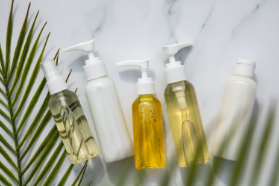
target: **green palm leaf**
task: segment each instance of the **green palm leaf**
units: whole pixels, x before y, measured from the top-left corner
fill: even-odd
[[[51,114],[48,108],[48,103],[50,98],[50,94],[47,94],[38,111],[34,109],[40,97],[42,97],[43,91],[46,85],[46,78],[42,79],[38,87],[34,87],[43,57],[44,53],[50,35],[49,33],[40,52],[38,59],[36,59],[35,55],[38,49],[38,43],[46,25],[45,23],[36,38],[32,44],[33,33],[39,12],[39,10],[36,15],[26,37],[29,13],[31,3],[29,3],[24,21],[22,25],[14,52],[12,60],[10,60],[11,52],[11,45],[13,29],[13,12],[14,0],[12,0],[8,21],[6,38],[5,61],[3,55],[3,50],[0,43],[0,73],[3,77],[0,77],[0,83],[2,83],[5,90],[0,88],[0,92],[5,96],[6,100],[0,99],[0,103],[7,109],[7,111],[0,109],[0,113],[5,119],[5,121],[0,121],[0,127],[2,131],[12,137],[14,144],[10,144],[0,133],[0,154],[4,157],[6,164],[0,161],[0,168],[2,171],[0,175],[0,180],[3,184],[8,185],[18,184],[19,186],[28,185],[34,180],[33,185],[49,185],[52,181],[64,162],[67,154],[59,137],[59,133],[55,125],[48,133],[48,134],[36,150],[34,154],[31,154],[30,150],[38,140],[51,119]],[[58,185],[64,185],[74,165],[69,164],[69,168],[61,178]],[[32,112],[35,112],[36,116],[30,124],[26,122]],[[22,112],[25,105],[27,105],[27,109],[22,114],[22,118],[18,119],[19,114]],[[25,157],[31,157],[24,166],[23,161]],[[17,175],[11,170],[7,164],[11,165],[17,172]],[[58,64],[59,49],[54,58]],[[27,131],[23,133],[21,129],[26,125]],[[31,64],[36,60],[35,68],[31,68]],[[35,93],[31,95],[31,89],[36,89]],[[51,149],[55,149],[54,153],[50,155]],[[26,100],[32,95],[31,101]],[[24,137],[19,141],[19,135]],[[28,170],[28,175],[22,178]],[[42,182],[43,178],[46,178],[45,183]],[[8,125],[12,126],[12,130],[9,129]],[[84,175],[86,169],[82,169]],[[31,77],[27,79],[29,73]],[[12,161],[16,157],[16,162]],[[53,126],[55,122],[51,122]],[[21,97],[21,92],[24,95]],[[23,86],[27,83],[26,87]],[[46,165],[43,164],[47,161]],[[69,78],[70,72],[67,78]]]

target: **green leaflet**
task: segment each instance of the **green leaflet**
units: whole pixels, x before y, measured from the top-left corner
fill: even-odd
[[[28,107],[22,119],[18,128],[17,129],[17,133],[19,133],[26,121],[28,117],[31,113],[39,98],[42,92],[44,87],[45,87],[46,82],[45,78],[44,78],[39,86],[32,99],[29,106]],[[48,103],[50,96],[48,93],[42,105],[33,121],[30,127],[31,127],[34,122],[36,125],[39,121],[39,120],[43,114],[46,109],[47,109]],[[21,143],[25,141],[23,137],[23,141],[22,139]],[[17,114],[16,115],[17,117]],[[20,145],[21,147],[21,144]]]
[[[84,171],[86,168],[88,161],[86,161],[78,176],[74,182],[73,182],[72,186],[75,186],[79,179],[81,175]]]
[[[0,142],[1,142],[9,149],[15,154],[17,154],[17,153],[13,147],[8,143],[4,137],[0,134]]]
[[[5,185],[12,186],[12,185],[1,173],[0,176],[0,181],[2,181]]]
[[[12,38],[13,22],[13,10],[14,0],[12,0],[12,2],[9,16],[7,29],[6,36],[6,57],[5,66],[3,70],[4,74],[4,78],[6,77],[9,70],[10,59],[11,45]]]
[[[23,71],[21,78],[20,83],[18,87],[13,101],[11,107],[12,105],[12,109],[13,108],[20,94],[24,84],[27,77],[27,75],[30,69],[30,67],[33,61],[33,59],[35,55],[36,50],[41,34],[46,24],[45,24],[41,30],[41,31],[38,36],[37,39],[34,44],[29,55]],[[46,45],[50,34],[48,34],[47,39],[46,39],[44,47],[38,60],[39,61],[41,61],[44,53],[45,47]],[[31,86],[33,85],[29,85],[29,89],[27,89],[27,92],[30,88],[30,86],[33,87]],[[30,82],[32,78],[31,76],[30,80]],[[34,76],[33,78],[35,78]]]
[[[20,34],[18,38],[17,44],[15,50],[13,59],[11,69],[11,71],[8,77],[8,83],[15,69],[15,66],[19,58],[21,49],[23,45],[24,40],[27,28],[27,24],[29,12],[31,3],[29,3],[26,15],[21,29]]]
[[[7,167],[0,161],[0,168],[11,178],[18,183],[20,182],[17,180],[17,179]]]
[[[87,161],[84,169],[84,170],[82,174],[82,176],[79,182],[78,186],[80,186],[84,177],[88,163]]]
[[[51,166],[57,158],[63,146],[63,144],[61,141],[58,146],[48,162],[44,167],[44,169],[43,169],[33,185],[38,185],[41,180],[46,173],[50,168]]]
[[[1,146],[0,147],[0,154],[2,154],[5,159],[15,168],[18,169],[18,168],[11,158]]]
[[[13,133],[6,127],[2,121],[0,121],[0,125],[10,136],[14,137]]]
[[[23,185],[24,185],[24,186],[28,184],[35,174],[39,167],[50,152],[57,140],[59,136],[59,134],[57,134],[57,135],[53,137],[45,149],[42,153],[40,157],[35,165],[32,170],[31,173],[28,174],[28,176]],[[24,174],[32,164],[34,162],[29,162],[22,172],[22,174]]]
[[[52,170],[51,172],[44,183],[43,186],[47,186],[50,185],[50,184],[56,175],[56,174],[61,166],[67,154],[65,149],[63,153],[61,156],[55,166]]]
[[[5,68],[4,65],[4,61],[3,54],[1,46],[1,43],[0,46],[0,62],[2,70],[1,68],[1,73],[3,76],[3,69]]]
[[[44,153],[47,153],[42,155],[44,156],[41,157],[45,157],[49,152],[50,151],[46,151],[46,149],[51,149],[55,144],[55,143],[59,136],[59,132],[54,132],[54,136],[50,139],[50,143],[49,141],[48,144],[45,150]],[[27,165],[22,172],[24,174],[27,169],[32,165],[33,162],[34,164],[34,160],[37,158],[37,153],[35,157],[33,154],[33,156],[30,161],[29,161]],[[41,152],[40,150],[39,153]]]
[[[39,58],[34,68],[28,84],[25,90],[25,92],[19,106],[18,107],[18,108],[15,114],[15,118],[17,118],[18,114],[19,114],[32,88],[35,81],[35,80],[40,68],[40,64],[42,60],[45,49],[49,36],[50,35],[48,35],[44,45],[43,49]],[[34,100],[33,103],[31,100],[30,104],[35,104]],[[37,97],[39,96],[37,95],[36,95]]]
[[[33,32],[35,25],[39,12],[38,12],[29,31],[28,35],[26,40],[21,54],[20,61],[18,62],[15,77],[12,86],[10,90],[10,93],[13,94],[14,89],[16,85],[21,73],[22,73],[22,68],[25,62],[26,58],[28,54],[29,49],[31,45],[32,35],[33,37]],[[12,72],[11,75],[12,77]]]
[[[47,145],[49,141],[52,137],[53,136],[57,133],[58,133],[57,128],[56,130],[56,126],[53,126],[53,127],[48,134],[37,150],[30,161],[33,159],[35,159],[40,152],[46,147],[46,143]],[[27,147],[22,155],[20,160],[22,160],[28,152],[33,144],[34,143],[29,143]],[[34,139],[33,141],[35,141]]]
[[[63,186],[65,183],[67,179],[68,178],[71,171],[74,165],[72,164],[71,164],[64,175],[60,181],[57,186]]]

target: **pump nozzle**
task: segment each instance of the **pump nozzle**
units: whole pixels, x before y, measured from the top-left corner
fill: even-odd
[[[65,49],[63,49],[64,52],[73,51],[79,50],[82,51],[86,52],[88,55],[89,59],[94,59],[94,53],[93,53],[95,49],[94,44],[95,39],[94,41],[94,39],[86,42],[82,42],[76,45],[69,47]]]
[[[168,56],[171,63],[174,62],[176,62],[174,56],[179,50],[185,47],[188,47],[192,45],[191,43],[179,43],[181,44],[166,45],[162,46],[162,49],[167,56]]]
[[[152,59],[148,58],[150,59],[140,60],[132,60],[120,62],[117,63],[117,65],[121,67],[124,66],[136,66],[140,67],[142,74],[142,78],[148,78],[147,72],[149,68],[149,61]]]
[[[91,80],[100,77],[108,75],[103,61],[101,61],[99,57],[94,57],[94,49],[95,51],[94,42],[95,41],[94,39],[86,42],[82,42],[76,45],[63,49],[64,52],[80,50],[81,51],[87,52],[89,59],[84,61],[86,65],[83,67],[87,78],[87,80]]]
[[[149,61],[152,59],[147,59],[143,60],[131,60],[120,62],[117,63],[117,65],[121,67],[124,66],[138,66],[140,69],[142,73],[142,78],[139,78],[137,84],[137,91],[139,95],[146,94],[154,94],[155,92],[154,83],[152,80],[152,78],[149,78],[147,72],[149,68]]]

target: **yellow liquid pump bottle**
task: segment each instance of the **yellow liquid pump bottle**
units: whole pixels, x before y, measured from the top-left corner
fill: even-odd
[[[194,87],[191,83],[187,81],[186,73],[183,65],[181,65],[180,61],[175,61],[174,55],[182,48],[187,47],[192,45],[191,44],[184,44],[178,44],[163,46],[162,48],[164,52],[170,59],[170,63],[166,64],[165,74],[166,76],[166,80],[168,85],[165,90],[165,97],[168,114],[177,156],[179,165],[181,167],[188,167],[195,163],[204,163],[209,162],[210,158],[207,145],[203,127],[196,95]]]
[[[134,147],[135,155],[135,165],[137,169],[154,168],[161,168],[165,166],[164,138],[163,133],[162,113],[160,101],[153,96],[155,92],[154,83],[151,78],[148,78],[147,72],[149,65],[149,59],[145,60],[139,60],[119,62],[117,66],[139,66],[142,73],[142,78],[139,78],[137,85],[137,92],[139,96],[134,102],[132,106],[133,120]]]

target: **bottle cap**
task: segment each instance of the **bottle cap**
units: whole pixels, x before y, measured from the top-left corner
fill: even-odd
[[[88,80],[94,79],[102,76],[106,76],[107,74],[106,68],[104,62],[100,60],[100,58],[94,56],[94,51],[95,47],[94,46],[94,41],[95,41],[94,39],[89,41],[80,43],[76,45],[63,49],[64,52],[80,50],[81,51],[83,51],[87,53],[89,59],[85,61],[85,65],[86,64],[83,68],[84,68],[85,74]]]
[[[68,87],[65,81],[61,75],[59,73],[56,67],[55,62],[53,59],[49,59],[51,60],[47,60],[41,63],[41,67],[45,76],[47,83],[46,84],[50,94],[51,95],[62,91],[68,89]]]
[[[170,84],[176,82],[187,80],[186,72],[184,66],[185,65],[181,65],[181,62],[175,60],[174,55],[181,49],[185,47],[188,47],[192,45],[191,43],[179,43],[181,44],[165,45],[161,47],[164,52],[169,58],[170,63],[166,64],[166,67],[165,72],[167,84]]]
[[[236,70],[235,68],[235,73],[236,75],[240,75],[252,78],[254,74],[254,71],[256,67],[256,62],[250,60],[242,59],[238,59],[237,61]]]
[[[148,59],[144,60],[132,60],[120,62],[117,63],[117,65],[121,67],[124,66],[136,66],[140,67],[140,69],[142,73],[142,78],[139,78],[137,84],[137,93],[138,95],[149,94],[154,94],[155,92],[154,81],[152,81],[152,78],[148,77],[147,70],[148,72],[149,66],[149,61],[152,59]]]

